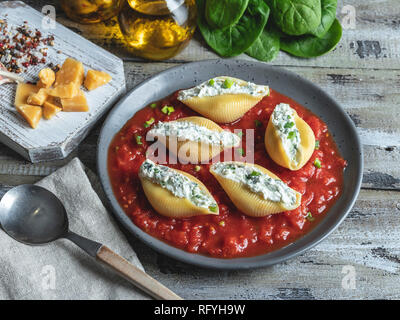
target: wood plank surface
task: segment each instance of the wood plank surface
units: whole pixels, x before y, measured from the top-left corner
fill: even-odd
[[[341,226],[319,245],[299,257],[272,267],[248,271],[228,272],[206,270],[187,265],[158,254],[129,235],[129,241],[149,274],[186,299],[340,299],[391,299],[400,298],[400,138],[400,25],[400,0],[354,0],[339,1],[338,18],[343,19],[342,8],[348,4],[356,8],[356,29],[344,31],[344,36],[338,48],[328,55],[317,59],[297,59],[283,53],[273,63],[295,72],[319,85],[339,102],[354,121],[362,140],[365,158],[362,191],[353,209]],[[29,4],[40,10],[44,4],[54,4],[57,10],[57,20],[71,29],[124,59],[125,76],[128,90],[154,74],[181,63],[218,57],[211,53],[198,35],[182,53],[169,61],[153,63],[133,57],[126,48],[115,19],[96,25],[81,25],[67,19],[55,0],[27,0]],[[96,172],[96,144],[103,120],[102,119],[75,151],[66,160],[31,164],[5,146],[0,145],[0,195],[10,187],[23,183],[32,183],[49,174],[69,161],[73,156],[78,156],[92,172]],[[346,270],[355,270],[355,289],[342,286]]]

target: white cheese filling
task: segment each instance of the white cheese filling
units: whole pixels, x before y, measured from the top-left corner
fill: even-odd
[[[257,97],[269,95],[269,86],[258,85],[250,82],[240,82],[233,78],[225,77],[217,77],[204,82],[197,86],[186,90],[181,90],[178,95],[178,100],[184,101],[190,98],[197,97],[211,97],[220,95],[231,94],[246,94]]]
[[[242,184],[244,185],[253,192],[259,194],[266,200],[274,202],[279,202],[289,206],[294,205],[297,201],[296,192],[288,186],[282,180],[272,178],[255,167],[231,162],[221,162],[213,165],[212,170],[220,176]]]
[[[296,165],[298,164],[297,153],[300,147],[301,142],[300,133],[296,126],[295,119],[295,113],[293,109],[287,104],[282,103],[276,106],[271,116],[272,122],[282,142],[283,148],[289,159]]]
[[[190,141],[207,143],[207,144],[220,146],[225,147],[235,147],[239,145],[241,140],[237,135],[233,133],[228,131],[224,131],[220,132],[211,130],[203,126],[200,126],[189,121],[180,121],[166,122],[164,123],[160,121],[149,131],[149,134],[155,137],[158,136],[172,137],[176,137],[179,141],[183,141],[187,140]]]
[[[217,212],[217,204],[214,199],[207,194],[204,190],[202,190],[198,184],[187,177],[169,168],[170,167],[155,164],[152,160],[146,159],[141,166],[139,172],[139,177],[148,179],[152,182],[159,185],[169,191],[175,196],[181,198],[185,198],[192,202],[196,206],[208,209],[213,212]]]

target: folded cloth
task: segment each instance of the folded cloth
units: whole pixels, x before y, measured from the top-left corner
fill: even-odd
[[[127,281],[119,276],[96,261],[75,245],[64,238],[42,246],[28,246],[14,240],[0,229],[0,299],[149,299],[146,295]],[[53,192],[63,203],[68,213],[70,229],[79,234],[95,241],[105,244],[110,248],[138,267],[143,270],[141,263],[94,190],[79,159],[75,158],[68,164],[42,180],[36,184]]]

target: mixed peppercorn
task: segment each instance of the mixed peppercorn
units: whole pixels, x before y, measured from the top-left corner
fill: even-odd
[[[20,73],[24,72],[28,67],[46,63],[47,52],[48,46],[54,46],[54,36],[51,35],[46,37],[42,36],[42,33],[37,29],[33,30],[28,27],[25,20],[22,26],[9,26],[6,20],[0,18],[0,62],[9,72]]]

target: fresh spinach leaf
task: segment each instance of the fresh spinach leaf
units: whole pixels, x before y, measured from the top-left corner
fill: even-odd
[[[342,34],[342,28],[338,20],[336,18],[331,27],[325,35],[321,38],[316,37],[311,35],[307,35],[299,37],[281,38],[281,49],[295,56],[306,58],[317,57],[329,52],[334,49],[339,42],[341,38]]]
[[[224,29],[233,25],[238,22],[248,6],[249,0],[206,0],[205,16],[208,23],[211,27],[219,29]]]
[[[321,0],[321,22],[317,29],[313,32],[311,33],[314,35],[320,38],[324,36],[328,31],[332,25],[336,18],[337,2],[339,1],[335,0]]]
[[[285,33],[289,35],[302,35],[311,33],[321,24],[321,0],[265,0],[270,7],[274,21],[279,28]]]
[[[270,23],[264,29],[262,33],[246,52],[246,54],[258,60],[262,61],[267,62],[271,61],[275,59],[279,53],[280,49],[280,32],[274,28]]]
[[[198,12],[198,26],[206,42],[215,52],[224,57],[230,57],[238,55],[247,50],[259,36],[262,32],[268,20],[270,10],[263,0],[250,0],[245,12],[236,24],[225,29],[214,29],[208,25],[205,16],[205,12],[206,0],[197,0]]]

